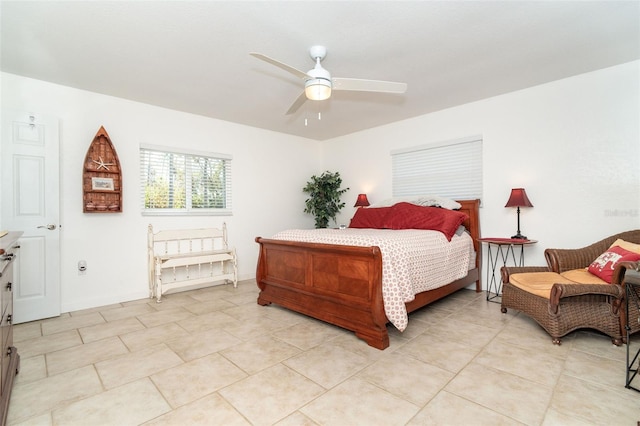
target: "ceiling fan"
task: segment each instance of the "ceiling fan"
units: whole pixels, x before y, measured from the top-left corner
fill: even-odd
[[[305,89],[301,94],[294,102],[286,113],[287,115],[295,113],[304,103],[307,99],[312,100],[323,100],[328,99],[331,95],[332,90],[358,91],[392,93],[405,93],[407,88],[407,83],[349,78],[332,77],[328,70],[322,67],[321,62],[326,57],[327,49],[323,46],[312,46],[309,50],[309,54],[316,64],[314,68],[306,72],[301,71],[293,67],[259,53],[250,53],[250,55],[276,66],[304,80]]]

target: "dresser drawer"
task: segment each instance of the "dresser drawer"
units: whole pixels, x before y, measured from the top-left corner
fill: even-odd
[[[13,337],[13,330],[8,318],[11,313],[6,313],[2,319],[2,325],[0,325],[0,330],[2,342],[2,346],[0,349],[1,362],[2,374],[2,378],[0,386],[1,392],[7,391],[7,379],[9,376],[9,369],[11,361],[11,349]]]

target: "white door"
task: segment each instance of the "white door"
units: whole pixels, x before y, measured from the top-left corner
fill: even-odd
[[[59,143],[58,122],[56,118],[2,110],[2,136],[0,149],[2,174],[0,229],[23,231],[14,269],[15,286],[14,295],[14,324],[60,315],[60,228],[59,205]]]

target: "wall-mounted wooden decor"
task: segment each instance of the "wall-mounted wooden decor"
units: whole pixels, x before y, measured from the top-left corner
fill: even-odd
[[[105,129],[101,127],[95,136],[86,154],[83,169],[83,213],[111,213],[122,212],[122,178],[119,160],[114,147]]]

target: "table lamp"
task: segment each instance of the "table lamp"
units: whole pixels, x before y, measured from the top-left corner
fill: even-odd
[[[517,234],[511,237],[513,239],[522,239],[526,240],[528,238],[520,233],[520,207],[534,207],[528,198],[524,188],[515,188],[511,190],[510,197],[505,207],[517,207]]]
[[[365,194],[359,194],[357,198],[357,200],[354,206],[355,207],[366,207],[370,205],[369,200],[368,202],[367,195]]]

